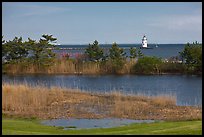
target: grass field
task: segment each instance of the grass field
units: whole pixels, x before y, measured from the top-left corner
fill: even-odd
[[[56,134],[60,135],[61,134],[107,134],[105,135],[112,134],[140,134],[140,135],[144,134],[148,135],[157,134],[161,135],[176,134],[189,135],[187,134],[196,135],[201,135],[202,133],[202,121],[190,121],[170,122],[161,122],[151,123],[133,124],[125,126],[120,127],[95,129],[77,129],[65,130],[64,131],[62,127],[56,127],[41,125],[39,120],[31,119],[3,118],[2,123],[2,133],[3,135],[14,134],[24,134],[22,135],[29,134],[45,134],[49,135]]]

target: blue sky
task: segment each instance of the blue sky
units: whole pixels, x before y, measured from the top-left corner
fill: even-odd
[[[57,43],[64,44],[84,44],[91,43],[95,40],[97,40],[101,43],[110,43],[114,42],[121,43],[141,43],[142,35],[147,34],[148,43],[184,43],[196,41],[202,42],[202,2],[123,2],[2,2],[2,34],[6,40],[12,40],[15,36],[20,37],[21,35],[25,41],[29,37],[38,41],[42,34],[51,34],[57,38]]]

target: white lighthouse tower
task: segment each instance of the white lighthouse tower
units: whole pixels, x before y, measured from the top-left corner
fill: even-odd
[[[145,35],[144,34],[142,41],[142,48],[147,48],[147,39]]]

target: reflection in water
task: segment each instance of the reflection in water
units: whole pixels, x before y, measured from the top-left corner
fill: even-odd
[[[174,75],[124,75],[120,76],[114,75],[79,75],[81,76],[73,75],[14,75],[16,76],[2,75],[2,82],[21,83],[25,83],[29,85],[41,85],[49,87],[54,86],[65,88],[75,88],[91,92],[98,92],[102,93],[115,91],[119,91],[125,94],[141,94],[149,96],[161,95],[165,95],[176,96],[177,100],[177,105],[202,105],[202,77],[198,76]]]

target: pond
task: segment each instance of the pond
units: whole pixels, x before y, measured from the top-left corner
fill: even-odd
[[[63,130],[71,129],[94,128],[108,128],[122,126],[127,125],[133,123],[149,123],[156,122],[153,120],[141,120],[123,119],[113,118],[95,119],[77,119],[71,118],[73,119],[61,119],[45,120],[41,122],[41,123],[45,125],[52,126],[62,127],[65,129]]]
[[[78,89],[82,90],[86,92],[91,92],[106,93],[115,91],[120,92],[124,94],[144,95],[149,96],[164,95],[175,96],[177,100],[177,105],[184,105],[182,106],[190,105],[194,106],[195,105],[202,105],[202,76],[188,75],[2,75],[2,82],[13,83],[23,83],[34,86],[39,85],[48,86],[46,87],[56,86],[64,88],[69,88]]]

